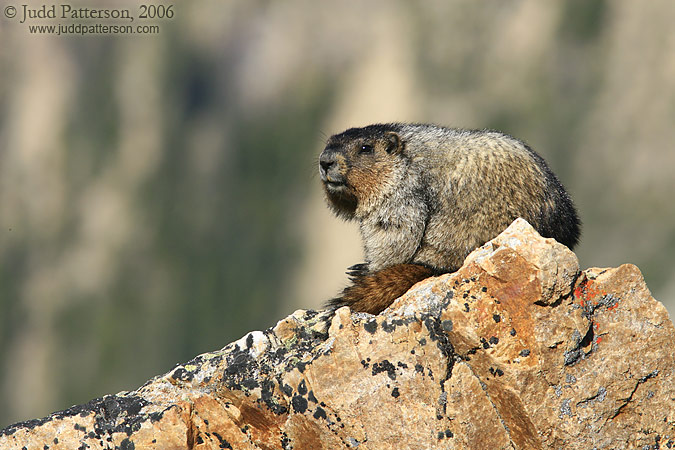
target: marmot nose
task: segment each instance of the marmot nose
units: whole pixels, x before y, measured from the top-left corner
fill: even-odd
[[[320,172],[323,178],[328,172],[336,163],[335,152],[328,152],[324,151],[320,156],[319,162],[320,164]]]

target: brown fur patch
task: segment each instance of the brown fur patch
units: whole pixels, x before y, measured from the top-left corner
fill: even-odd
[[[384,166],[382,172],[380,172],[375,168],[355,166],[351,168],[347,175],[349,185],[353,187],[360,202],[361,203],[370,203],[371,199],[377,198],[379,192],[381,188],[383,178],[386,177],[386,173],[382,173],[388,170]]]
[[[386,154],[382,143],[378,142],[377,145],[379,154],[369,157],[359,157],[353,154],[357,151],[350,148],[351,158],[351,163],[346,175],[348,185],[354,190],[358,203],[359,213],[369,212],[373,204],[381,199],[392,173],[392,169],[394,164],[393,157]]]
[[[354,284],[344,289],[341,296],[330,301],[330,305],[341,306],[348,306],[355,312],[366,312],[372,314],[378,314],[392,304],[394,300],[409,290],[415,283],[434,275],[434,271],[427,267],[415,264],[397,264],[378,271],[354,277]]]

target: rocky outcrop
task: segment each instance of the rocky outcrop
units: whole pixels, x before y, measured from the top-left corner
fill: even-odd
[[[580,270],[574,253],[555,241],[541,238],[525,221],[517,220],[502,234],[471,254],[458,272],[421,281],[381,315],[351,314],[347,307],[332,311],[297,311],[269,330],[252,332],[217,352],[204,354],[162,376],[154,378],[135,391],[108,396],[39,419],[13,425],[0,432],[0,448],[33,449],[113,448],[126,449],[330,449],[358,447],[364,449],[502,449],[586,449],[671,448],[675,443],[675,330],[664,307],[652,298],[636,266]]]

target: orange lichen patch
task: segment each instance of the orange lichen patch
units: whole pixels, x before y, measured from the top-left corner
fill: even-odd
[[[588,302],[595,307],[599,303],[597,299],[598,296],[603,297],[607,295],[606,291],[596,286],[596,282],[586,277],[584,277],[576,287],[573,292],[574,297],[578,298],[582,307],[587,306]],[[615,303],[612,307],[616,307]]]

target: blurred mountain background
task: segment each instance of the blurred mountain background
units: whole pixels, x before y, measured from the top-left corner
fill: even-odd
[[[455,127],[499,129],[524,140],[547,159],[575,200],[585,225],[578,253],[582,267],[638,264],[655,296],[675,311],[675,26],[674,1],[529,0],[375,1],[197,1],[173,5],[174,18],[144,22],[160,26],[159,34],[62,36],[31,34],[26,23],[0,15],[0,405],[0,427],[125,389],[131,389],[200,353],[216,350],[251,330],[267,328],[297,308],[317,308],[346,284],[345,269],[362,258],[356,227],[333,218],[323,203],[316,162],[325,138],[348,127],[386,121],[431,122]],[[73,6],[139,9],[136,1],[93,1]],[[35,19],[31,24],[103,22]]]

